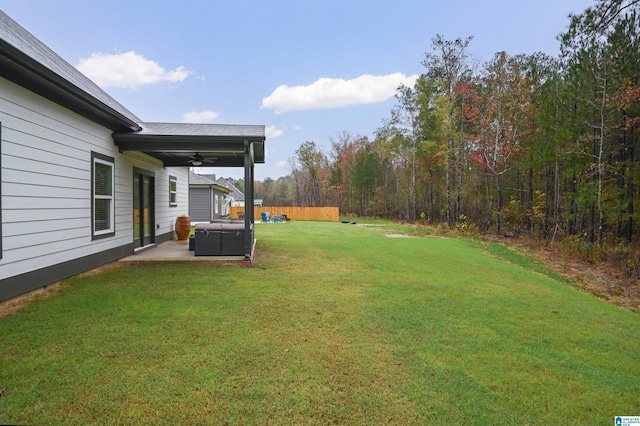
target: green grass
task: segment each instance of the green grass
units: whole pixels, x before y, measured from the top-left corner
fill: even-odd
[[[0,402],[0,423],[37,424],[476,424],[480,425],[611,424],[614,416],[640,414],[640,316],[574,290],[569,284],[545,273],[545,266],[499,247],[472,240],[437,238],[388,238],[382,233],[384,222],[374,227],[292,221],[284,225],[257,225],[258,250],[254,268],[198,263],[125,264],[98,274],[68,279],[62,291],[50,298],[36,301],[14,314],[0,319],[0,387],[8,387]],[[390,233],[403,231],[397,225],[389,226]]]

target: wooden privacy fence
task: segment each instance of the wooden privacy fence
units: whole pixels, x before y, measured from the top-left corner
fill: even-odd
[[[274,215],[284,214],[292,220],[315,221],[330,221],[339,222],[339,207],[281,207],[263,206],[254,208],[254,221],[259,222],[261,219],[261,212],[269,212],[272,220]],[[229,214],[231,218],[238,218],[240,213],[244,213],[245,207],[231,206]]]

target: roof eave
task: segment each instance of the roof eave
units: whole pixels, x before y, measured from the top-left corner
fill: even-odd
[[[265,138],[261,136],[247,135],[221,135],[217,136],[211,135],[161,135],[134,133],[113,133],[114,142],[119,148],[121,152],[130,151],[139,151],[154,156],[154,152],[205,152],[210,151],[232,153],[244,156],[244,141],[247,141],[253,145],[253,162],[260,164],[265,163]],[[165,161],[165,166],[178,166],[179,164]],[[216,165],[226,167],[230,165],[221,165],[222,160]],[[214,167],[207,164],[202,167]]]
[[[213,184],[193,183],[189,183],[189,187],[192,188],[212,188],[220,192],[227,194],[227,195],[231,193],[231,190],[217,184]]]
[[[0,39],[0,76],[102,125],[114,131],[138,131],[142,128],[134,121],[101,102],[67,80],[33,59],[26,55],[4,40]]]
[[[246,140],[252,143],[265,143],[265,137],[257,136],[229,135],[222,135],[218,136],[210,135],[163,135],[132,133],[115,133],[114,136],[118,142],[125,145],[144,144],[151,142],[163,144],[163,143],[172,144],[179,141],[185,144],[195,144],[210,143],[214,140],[218,143],[223,143],[227,142],[234,143],[243,142]]]

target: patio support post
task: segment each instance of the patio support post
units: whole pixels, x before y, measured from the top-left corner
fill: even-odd
[[[245,225],[244,242],[244,262],[251,262],[251,256],[253,245],[254,202],[254,170],[253,147],[251,143],[246,139],[244,142],[244,169],[245,191],[245,212],[244,221]]]

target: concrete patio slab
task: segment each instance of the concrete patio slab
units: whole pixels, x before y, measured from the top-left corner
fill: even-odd
[[[119,260],[126,262],[151,261],[211,261],[224,262],[235,261],[242,262],[245,256],[195,256],[193,251],[189,251],[188,246],[188,240],[171,240],[150,248],[141,250],[132,255]],[[255,240],[254,247],[255,249]]]

